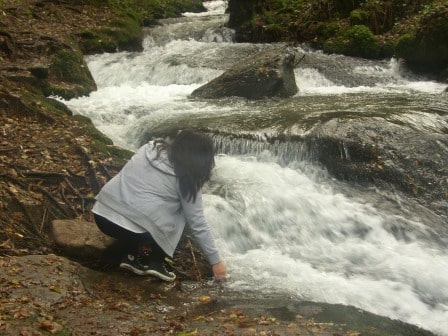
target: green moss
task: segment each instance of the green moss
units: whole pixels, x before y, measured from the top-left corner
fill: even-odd
[[[332,37],[336,36],[341,29],[341,25],[339,22],[335,21],[336,22],[328,22],[330,23],[322,22],[317,26],[317,33],[319,37],[324,39],[325,40],[331,37]]]
[[[386,37],[383,41],[382,47],[382,51],[381,53],[383,57],[395,57],[396,55],[396,43],[394,38]]]
[[[365,11],[357,9],[352,11],[349,16],[349,20],[351,25],[366,25],[368,22],[368,15]]]
[[[95,31],[89,30],[85,30],[80,32],[76,35],[79,37],[86,40],[95,39],[96,39],[100,38],[99,34]]]
[[[75,115],[71,118],[78,122],[78,135],[85,135],[93,140],[90,146],[94,152],[104,153],[105,154],[113,157],[123,163],[130,159],[133,154],[131,151],[114,146],[112,140],[104,134],[97,129],[95,127],[90,118],[80,115]]]
[[[350,56],[362,57],[371,59],[380,57],[379,56],[380,49],[377,37],[373,34],[367,26],[361,25],[356,25],[341,31],[336,37],[328,39],[324,44],[323,48],[325,52],[342,54]]]
[[[113,145],[113,143],[111,139],[95,128],[90,118],[80,115],[74,115],[73,118],[74,120],[78,121],[81,130],[80,135],[86,135],[106,145]]]
[[[68,109],[66,105],[53,99],[44,97],[39,91],[30,91],[29,88],[21,88],[18,98],[14,98],[11,101],[12,96],[5,96],[5,102],[9,103],[10,108],[9,113],[24,116],[30,116],[42,122],[54,123],[56,121],[61,117],[66,117],[72,115],[72,112]]]
[[[398,57],[407,58],[408,58],[413,54],[414,54],[417,44],[416,37],[414,32],[411,32],[403,35],[399,38],[395,48],[396,53]]]
[[[87,30],[76,34],[79,39],[79,43],[82,50],[84,54],[90,54],[106,52],[112,52],[117,49],[117,45],[104,35],[98,31]]]
[[[134,153],[131,151],[115,146],[106,146],[105,150],[115,159],[120,160],[123,165],[131,158]]]
[[[83,58],[82,54],[75,52],[71,50],[64,50],[56,53],[53,61],[50,67],[53,76],[60,80],[65,81],[72,83],[83,83],[92,80],[88,70]]]
[[[59,113],[65,114],[66,115],[71,116],[74,114],[73,113],[66,105],[59,101],[51,98],[45,98],[44,103],[45,104]]]
[[[103,33],[117,44],[118,48],[139,44],[142,38],[142,31],[140,25],[135,21],[130,19],[114,20],[109,23],[110,28],[106,28],[101,30],[102,34]]]
[[[113,52],[119,49],[134,50],[138,50],[141,48],[142,30],[139,22],[128,16],[118,20],[113,20],[109,22],[107,26],[99,29],[84,30],[76,35],[82,50],[84,54],[89,54],[105,52]]]
[[[96,90],[96,85],[93,79],[82,54],[79,50],[73,49],[69,50],[65,49],[55,53],[49,67],[49,71],[48,80],[42,81],[40,85],[45,96],[58,95],[68,99],[82,95],[88,94],[94,90]]]
[[[63,83],[51,83],[45,82],[46,85],[42,85],[42,92],[46,97],[51,96],[56,96],[61,97],[68,100],[81,96],[85,96],[94,90],[80,85],[67,85]]]

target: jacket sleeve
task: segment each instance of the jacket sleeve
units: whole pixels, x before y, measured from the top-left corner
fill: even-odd
[[[221,261],[211,230],[205,218],[203,208],[202,195],[200,191],[198,191],[196,199],[194,203],[193,200],[188,201],[181,197],[181,203],[183,211],[194,236],[201,247],[210,264],[213,265]]]

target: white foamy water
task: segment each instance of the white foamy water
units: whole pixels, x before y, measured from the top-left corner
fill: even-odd
[[[204,5],[207,9],[207,12],[199,13],[193,13],[187,12],[182,15],[186,16],[190,16],[195,17],[200,16],[219,15],[223,14],[224,11],[227,6],[228,1],[212,1],[208,2],[205,2]]]
[[[418,239],[416,232],[423,234],[430,229],[421,223],[418,218],[410,219],[394,214],[381,213],[368,204],[355,201],[331,188],[322,181],[316,180],[297,168],[282,168],[274,162],[264,162],[248,157],[232,157],[224,156],[218,158],[214,180],[211,187],[213,194],[206,197],[206,213],[219,237],[219,243],[228,261],[232,278],[231,287],[267,291],[287,291],[306,300],[354,305],[374,313],[399,319],[444,333],[448,330],[448,275],[446,271],[448,256],[444,250]],[[390,227],[403,226],[409,230],[407,238],[396,237]]]
[[[406,77],[407,73],[403,70],[403,66],[396,59],[391,59],[389,63],[385,65],[373,65],[357,66],[350,70],[353,75],[359,75],[365,78],[373,78],[369,84],[353,86],[349,85],[339,85],[330,80],[318,70],[314,68],[302,67],[296,69],[295,74],[299,89],[299,95],[312,95],[316,94],[331,95],[338,95],[348,93],[365,93],[369,94],[386,93],[405,94],[424,93],[440,95],[446,87],[446,85],[434,81],[410,79]]]
[[[285,166],[271,153],[266,151],[253,156],[246,154],[217,157],[217,163],[212,180],[205,190],[204,200],[206,214],[228,266],[231,277],[228,283],[233,288],[277,291],[308,300],[353,305],[371,312],[413,323],[442,335],[448,336],[448,255],[445,247],[430,238],[439,235],[430,229],[431,222],[420,214],[402,210],[406,205],[406,200],[391,200],[391,212],[353,195],[349,185],[341,189],[321,169],[306,162],[293,162]],[[157,28],[157,36],[148,34],[143,53],[122,53],[97,55],[87,58],[88,64],[99,89],[87,96],[65,102],[74,112],[90,117],[96,126],[121,146],[136,150],[141,132],[170,122],[180,128],[186,121],[199,119],[212,122],[220,119],[228,129],[236,119],[240,128],[250,125],[250,130],[262,134],[271,132],[278,120],[278,111],[287,108],[277,101],[248,102],[242,99],[215,101],[190,100],[189,96],[194,89],[222,73],[222,62],[240,61],[247,49],[253,54],[254,46],[243,44],[234,45],[219,38],[207,38],[218,32],[208,27],[203,39],[195,30],[196,39],[176,38],[173,32],[181,31],[182,20],[177,20],[175,29],[163,26]],[[352,61],[346,58],[324,55],[306,50],[308,59],[318,58],[317,64],[331,64],[327,67],[312,66],[312,62],[300,65],[295,72],[300,92],[288,101],[294,113],[329,113],[348,108],[363,113],[392,108],[384,105],[384,96],[390,102],[399,101],[405,111],[393,117],[398,121],[406,121],[428,130],[443,128],[447,123],[446,117],[422,110],[433,107],[446,111],[448,107],[443,100],[437,100],[444,88],[443,84],[410,77],[394,59],[389,62],[368,62],[347,66]],[[223,14],[226,1],[206,2],[213,11],[206,14]],[[204,20],[205,15],[188,13],[186,19],[191,27],[195,15]],[[335,72],[331,62],[336,62],[341,69]],[[257,123],[263,124],[259,129],[253,129]],[[250,121],[242,119],[244,115],[250,116]]]

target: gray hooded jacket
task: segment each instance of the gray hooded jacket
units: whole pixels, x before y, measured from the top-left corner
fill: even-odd
[[[118,174],[105,185],[97,196],[93,212],[98,214],[125,228],[135,232],[149,232],[158,244],[169,256],[173,256],[174,251],[178,244],[187,222],[197,240],[211,265],[216,264],[221,260],[210,229],[203,212],[202,196],[199,191],[195,201],[188,201],[181,196],[179,185],[173,168],[168,159],[166,151],[162,151],[157,159],[157,150],[151,141],[139,149]]]

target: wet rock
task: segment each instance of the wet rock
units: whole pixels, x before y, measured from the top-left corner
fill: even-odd
[[[305,140],[313,153],[316,153],[316,157],[332,174],[340,179],[367,183],[388,188],[392,186],[396,189],[416,198],[425,203],[431,208],[443,214],[448,210],[448,180],[440,177],[448,176],[448,135],[435,131],[431,133],[419,131],[413,127],[386,122],[380,118],[362,118],[357,120],[342,120],[334,119],[316,127]]]
[[[298,301],[279,293],[260,293],[248,291],[234,291],[218,283],[211,284],[187,283],[180,284],[160,282],[151,277],[131,276],[124,272],[99,272],[83,266],[66,258],[53,255],[28,255],[30,256],[0,258],[0,305],[2,309],[2,322],[0,326],[0,334],[5,336],[50,334],[91,335],[95,334],[112,335],[122,334],[131,335],[166,335],[167,331],[176,328],[176,334],[221,335],[223,327],[227,335],[313,335],[330,336],[334,335],[435,336],[430,332],[403,322],[372,314],[354,307],[314,302]],[[206,302],[200,302],[202,297],[210,297]]]
[[[231,96],[235,96],[244,97],[250,99],[259,99],[265,97],[286,97],[291,96],[297,93],[298,89],[295,81],[294,70],[298,58],[295,53],[282,50],[276,50],[264,51],[237,64],[210,82],[193,91],[192,97],[206,98],[209,99]]]
[[[102,251],[114,241],[114,240],[101,232],[98,228],[95,223],[78,220],[54,220],[51,224],[51,237],[56,245],[67,255],[79,258],[85,258],[94,257],[100,255]]]

